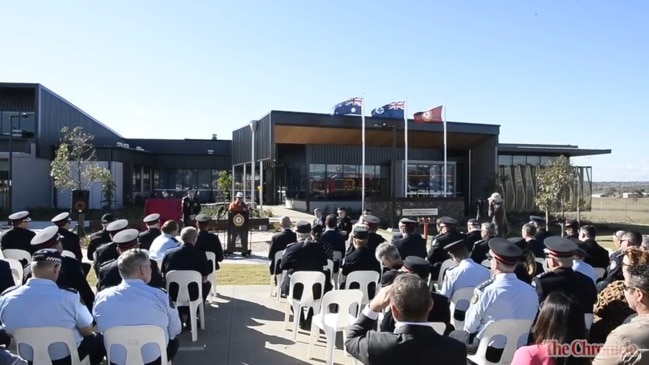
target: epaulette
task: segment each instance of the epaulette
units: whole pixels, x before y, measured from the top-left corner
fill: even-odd
[[[482,243],[486,241],[485,239],[483,239],[476,241],[474,244],[474,246],[477,246]]]
[[[116,259],[112,259],[101,263],[99,267],[100,269],[114,262],[115,260],[116,262]]]
[[[77,290],[73,288],[61,286],[59,286],[59,289],[65,290],[73,293],[78,294],[78,290]]]
[[[16,286],[12,286],[4,290],[0,295],[4,295],[14,290],[18,289],[21,285],[14,285]]]
[[[546,271],[544,272],[539,274],[534,277],[539,279],[543,278],[545,276],[546,276],[552,273],[552,271]]]
[[[494,282],[494,280],[492,279],[490,279],[486,281],[477,286],[476,289],[481,291],[488,286]]]
[[[161,287],[159,287],[157,288],[166,294],[168,293],[166,289]]]

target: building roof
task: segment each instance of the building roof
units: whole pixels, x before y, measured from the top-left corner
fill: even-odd
[[[570,157],[598,155],[608,154],[612,153],[612,149],[581,149],[576,145],[562,145],[540,144],[526,144],[504,143],[500,143],[498,146],[498,154],[525,155],[538,155],[555,156],[564,155]]]

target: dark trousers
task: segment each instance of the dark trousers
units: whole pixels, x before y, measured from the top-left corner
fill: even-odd
[[[81,264],[84,276],[85,277],[87,277],[88,273],[89,273],[91,268],[91,264],[89,263],[82,262]]]
[[[189,327],[194,324],[189,323],[190,319],[189,314],[190,314],[188,306],[183,306],[178,308],[179,315],[182,323],[183,317],[187,317],[187,322]],[[209,295],[211,288],[211,282],[202,282],[202,298],[204,302]],[[191,283],[188,288],[190,300],[195,300],[198,296],[198,291],[195,284]],[[169,289],[170,297],[175,299],[177,295],[177,284],[176,289],[172,297],[172,292],[173,282]]]
[[[469,334],[468,332],[460,330],[454,330],[448,336],[466,344],[467,348],[467,355],[475,355],[480,344],[480,340],[476,338],[475,334]],[[498,362],[502,355],[504,349],[493,348],[495,347],[488,346],[485,356],[486,359],[491,362]]]
[[[106,351],[104,346],[103,335],[97,332],[96,334],[84,337],[78,348],[79,359],[83,361],[86,356],[89,356],[91,365],[99,365],[105,357]],[[53,365],[71,365],[70,356],[61,359],[52,361]],[[28,361],[29,365],[33,365],[33,361]]]
[[[174,338],[169,340],[166,350],[167,356],[167,360],[169,361],[173,361],[176,355],[179,348],[179,340]],[[159,356],[159,358],[151,362],[144,364],[147,365],[167,365],[165,364],[161,364],[161,359]],[[111,362],[111,365],[116,365],[116,364]]]

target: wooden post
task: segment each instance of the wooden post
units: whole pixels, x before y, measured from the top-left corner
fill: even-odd
[[[82,210],[79,210],[78,212],[77,231],[77,235],[81,238],[85,237],[85,233],[84,224],[85,224],[84,217],[85,219],[84,214]]]

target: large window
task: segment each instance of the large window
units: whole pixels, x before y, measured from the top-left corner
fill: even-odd
[[[311,164],[309,167],[310,180],[309,187],[309,196],[311,200],[361,200],[363,179],[362,178],[363,168],[359,165],[323,164]],[[365,165],[365,190],[366,196],[376,196],[380,195],[380,166]]]
[[[510,155],[498,155],[499,166],[533,165],[536,166],[545,164],[553,160],[556,157],[550,156],[542,156]]]
[[[408,196],[443,196],[444,188],[444,180],[446,180],[446,190],[448,196],[454,196],[456,192],[456,185],[455,162],[447,162],[447,171],[444,172],[444,162],[432,162],[426,163],[422,162],[420,163],[409,163],[407,170],[408,172]]]
[[[14,133],[14,137],[33,137],[35,133],[35,117],[34,113],[28,113],[13,111],[0,111],[0,133],[4,136],[8,136],[9,134],[10,127],[13,126]]]

